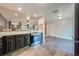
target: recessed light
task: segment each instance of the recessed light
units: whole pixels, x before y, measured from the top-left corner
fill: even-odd
[[[58,19],[62,19],[62,16],[58,16]]]
[[[30,18],[30,16],[27,16],[27,20],[31,19]]]
[[[21,9],[23,8],[18,8],[19,11],[23,10]]]

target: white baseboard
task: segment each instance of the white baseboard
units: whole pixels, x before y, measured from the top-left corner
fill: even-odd
[[[56,36],[50,35],[46,35],[49,36],[59,38],[69,40],[75,40],[71,38],[65,38]]]

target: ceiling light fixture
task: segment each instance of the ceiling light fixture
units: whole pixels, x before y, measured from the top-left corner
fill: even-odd
[[[21,9],[23,8],[18,8],[19,11],[23,10]]]
[[[56,19],[62,19],[63,17],[62,18],[62,14],[59,10],[55,9],[57,10],[53,10],[53,14],[58,18]]]
[[[58,19],[62,19],[62,16],[58,16]]]
[[[63,18],[61,13],[58,14],[58,19],[62,19]]]
[[[27,16],[27,20],[31,19],[30,18],[30,16]]]

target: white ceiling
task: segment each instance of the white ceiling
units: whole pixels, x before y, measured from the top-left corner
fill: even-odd
[[[58,9],[61,14],[62,14],[63,18],[67,18],[73,16],[74,12],[74,4],[70,3],[42,3],[44,4],[40,3],[8,3],[6,4],[0,4],[1,6],[5,6],[6,7],[14,10],[25,14],[27,15],[31,15],[31,16],[35,13],[39,16],[44,16],[46,20],[47,21],[51,21],[56,19],[55,15],[56,16],[57,15],[53,14],[52,10],[53,11],[57,9],[57,11]],[[18,11],[18,9],[16,8],[21,7],[22,9],[22,11]]]

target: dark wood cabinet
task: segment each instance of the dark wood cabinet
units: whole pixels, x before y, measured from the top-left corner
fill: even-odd
[[[11,52],[15,50],[15,36],[6,36],[4,37],[3,38],[3,48],[4,54],[9,53],[7,52]]]
[[[2,43],[2,39],[0,39],[0,55],[3,55],[3,48],[1,47],[3,47]]]
[[[20,34],[20,35],[4,36],[4,37],[2,37],[2,40],[0,39],[0,55],[2,55],[24,47],[22,48],[30,45],[30,34]],[[2,42],[3,41],[3,42]]]
[[[11,52],[15,50],[15,39],[10,39],[6,40],[7,42],[7,52]]]
[[[3,55],[11,52],[16,50],[27,46],[31,46],[31,42],[36,42],[41,40],[42,38],[41,39],[41,34],[39,35],[33,36],[34,41],[32,40],[31,35],[32,34],[19,34],[21,35],[16,35],[4,36],[1,38],[0,39],[0,55]]]
[[[30,46],[30,40],[31,34],[26,34],[24,38],[24,46]]]
[[[24,35],[16,35],[15,37],[16,39],[15,44],[16,50],[21,48],[24,47]]]

